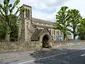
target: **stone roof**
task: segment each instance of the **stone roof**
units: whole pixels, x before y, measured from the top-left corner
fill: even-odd
[[[45,24],[53,25],[55,23],[50,21],[40,19],[34,18],[32,18],[32,22],[42,23]]]
[[[33,8],[31,6],[24,4],[22,6]]]
[[[50,31],[49,33],[48,29],[36,29],[32,36],[31,37],[31,41],[38,41],[40,37],[43,33],[47,33],[47,31],[50,35],[51,37]]]
[[[36,29],[32,36],[31,35],[31,40],[34,41],[38,41],[39,39],[40,34],[42,30],[43,29]]]

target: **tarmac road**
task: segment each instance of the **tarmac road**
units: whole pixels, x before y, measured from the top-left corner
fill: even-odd
[[[78,46],[78,49],[77,47],[66,49],[61,49],[63,48],[59,49],[55,49],[47,51],[39,51],[31,53],[32,54],[25,53],[21,54],[23,53],[18,53],[23,55],[19,56],[17,56],[14,58],[1,59],[0,62],[0,64],[85,64],[85,50],[84,45],[82,46]]]

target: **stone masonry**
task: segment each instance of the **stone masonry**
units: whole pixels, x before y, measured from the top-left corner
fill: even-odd
[[[21,16],[20,14],[21,20],[19,26],[19,39],[24,42],[30,42],[31,44],[32,41],[36,41],[37,43],[37,41],[41,43],[42,45],[40,46],[44,46],[44,44],[49,43],[53,43],[50,41],[54,41],[58,40],[59,36],[62,37],[61,40],[63,40],[63,34],[60,30],[54,30],[53,27],[54,29],[53,25],[54,27],[54,22],[52,22],[40,19],[34,18],[32,18],[32,7],[27,5],[23,5],[26,10],[21,11]]]

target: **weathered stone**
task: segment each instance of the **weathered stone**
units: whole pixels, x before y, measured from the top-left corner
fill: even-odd
[[[41,45],[42,48],[44,44],[44,47],[51,47],[51,45],[49,45],[53,42],[50,43],[50,41],[59,39],[56,37],[58,36],[62,36],[63,38],[63,35],[61,31],[57,30],[52,29],[54,28],[53,25],[54,27],[54,22],[47,21],[39,19],[33,18],[32,17],[32,10],[31,6],[26,5],[22,5],[28,10],[29,10],[29,12],[27,11],[21,12],[21,21],[19,25],[20,25],[19,28],[19,38],[22,43],[22,41],[25,42],[32,42],[28,44],[31,44],[29,45],[33,44],[33,41],[37,42],[38,41]],[[47,43],[45,38],[43,41],[43,39],[46,34],[48,39],[47,38]],[[57,35],[57,31],[60,33],[58,34]],[[43,43],[44,41],[45,39],[45,43]]]

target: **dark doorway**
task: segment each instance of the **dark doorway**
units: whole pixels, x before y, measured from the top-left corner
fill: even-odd
[[[42,41],[42,47],[45,48],[49,48],[49,36],[48,35],[44,35]]]

